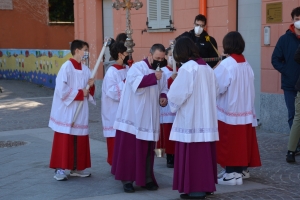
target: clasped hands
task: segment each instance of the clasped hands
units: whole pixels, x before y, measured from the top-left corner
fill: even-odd
[[[167,98],[163,97],[164,98],[160,98],[159,101],[160,106],[165,107],[168,103],[168,102]]]

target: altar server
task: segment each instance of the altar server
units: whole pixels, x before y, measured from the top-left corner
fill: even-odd
[[[234,31],[228,33],[223,40],[224,53],[229,55],[228,57],[222,61],[214,71],[219,85],[219,92],[217,98],[217,109],[220,140],[217,144],[217,161],[222,167],[226,167],[224,174],[218,178],[218,184],[229,185],[243,185],[243,178],[249,177],[249,173],[246,167],[256,167],[261,166],[261,164],[255,129],[257,125],[257,121],[255,113],[254,101],[255,97],[254,80],[254,74],[252,68],[243,55],[245,44],[244,40],[239,32]]]
[[[170,136],[170,140],[175,141],[175,156],[173,186],[173,190],[177,190],[181,193],[180,197],[184,199],[201,199],[205,198],[207,193],[210,194],[216,190],[215,183],[217,182],[216,143],[219,139],[217,122],[216,99],[218,88],[214,73],[212,68],[200,58],[199,51],[197,47],[191,39],[186,37],[182,37],[176,43],[173,53],[175,60],[183,65],[179,69],[176,79],[173,82],[167,95],[170,108],[172,112],[176,112],[176,116],[172,128]]]
[[[107,161],[111,166],[112,164],[113,153],[114,147],[116,130],[113,127],[116,116],[117,111],[121,96],[122,91],[124,87],[127,73],[128,69],[127,62],[129,57],[127,51],[126,53],[127,48],[125,47],[123,42],[115,42],[110,49],[110,54],[112,58],[116,61],[116,64],[113,64],[112,67],[109,67],[104,77],[102,85],[101,108],[101,113],[103,130],[103,134],[107,141],[107,148],[108,154]]]
[[[167,164],[166,164],[168,168],[174,168],[174,164],[175,142],[169,139],[170,133],[174,119],[175,119],[176,113],[171,113],[169,105],[168,105],[164,107],[160,106],[160,132],[161,134],[160,139],[157,143],[157,147],[160,148],[164,148],[166,154]],[[173,66],[173,62],[174,62],[172,53],[172,49],[170,47],[166,49],[166,60],[168,61],[168,65],[162,68],[161,68],[167,79],[168,88],[168,90],[175,79],[177,75],[178,68],[176,68],[174,72]]]
[[[95,103],[93,95],[95,90],[94,84],[94,80],[90,78],[90,69],[85,65],[81,63],[82,59],[86,57],[86,53],[88,49],[88,43],[80,40],[74,40],[71,44],[71,51],[72,57],[61,66],[57,76],[49,123],[49,127],[54,131],[54,136],[50,164],[50,168],[55,168],[55,173],[54,178],[59,181],[66,180],[68,179],[65,169],[71,170],[70,176],[88,177],[92,174],[84,169],[91,167],[90,151],[88,129],[89,114],[88,105],[88,101]],[[80,101],[83,101],[83,105],[74,124],[72,122],[76,111]],[[90,87],[89,91],[85,89],[87,85],[87,83]]]

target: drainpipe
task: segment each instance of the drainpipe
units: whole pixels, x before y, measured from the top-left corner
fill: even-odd
[[[199,14],[201,14],[207,17],[207,0],[199,0]]]

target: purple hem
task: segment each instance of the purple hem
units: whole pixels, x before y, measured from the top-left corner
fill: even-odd
[[[181,193],[202,192],[212,192],[216,191],[217,175],[216,149],[216,142],[202,142],[188,143],[176,142],[175,147],[175,156],[174,171],[173,186],[173,190],[177,190]]]
[[[156,73],[150,73],[152,74],[145,75],[139,85],[138,88],[142,88],[147,87],[154,85],[158,84],[157,83],[157,80],[155,74]]]
[[[135,181],[135,184],[139,186],[146,186],[146,162],[148,150],[150,144],[150,154],[151,152],[150,159],[151,177],[153,182],[157,185],[156,179],[155,179],[153,170],[154,164],[154,154],[155,142],[136,139],[135,135],[125,132],[116,129],[116,133],[114,151],[111,173],[115,175],[115,180],[128,181]]]

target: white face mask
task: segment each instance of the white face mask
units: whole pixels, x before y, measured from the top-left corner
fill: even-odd
[[[84,51],[84,56],[83,54],[82,60],[85,60],[89,58],[89,52],[88,51]]]
[[[199,35],[203,32],[203,28],[199,26],[195,26],[194,29],[195,34],[198,35]]]
[[[171,56],[168,57],[168,62],[169,66],[172,66],[173,64],[173,57]]]
[[[294,26],[298,29],[300,30],[300,20],[295,22],[294,21]]]

